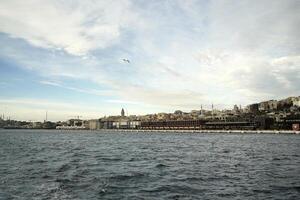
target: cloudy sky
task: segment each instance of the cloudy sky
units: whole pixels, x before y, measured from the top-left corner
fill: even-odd
[[[79,114],[85,118],[93,118],[119,113],[123,106],[129,114],[142,114],[158,112],[172,112],[177,109],[187,111],[200,108],[201,104],[207,108],[213,103],[219,108],[230,108],[235,104],[245,105],[258,101],[300,95],[300,0],[245,0],[241,1],[231,0],[159,0],[155,1],[141,0],[84,0],[0,0],[0,112],[15,119],[28,120],[44,120],[46,109],[50,120],[63,120]],[[122,61],[129,58],[130,63]]]

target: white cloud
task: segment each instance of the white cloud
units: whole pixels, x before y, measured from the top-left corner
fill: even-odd
[[[299,85],[300,83],[300,55],[296,56],[289,56],[277,58],[273,60],[272,59],[271,65],[272,69],[271,72],[276,79],[281,84],[283,88],[282,89],[293,92],[298,93],[300,93]]]
[[[61,84],[57,82],[51,81],[40,81],[39,83],[46,85],[57,86],[57,87],[61,87]]]
[[[114,91],[110,90],[100,90],[85,88],[81,88],[69,86],[64,85],[61,83],[53,81],[47,81],[43,80],[45,81],[39,81],[40,84],[53,86],[62,88],[66,89],[71,90],[82,93],[95,95],[100,96],[112,96],[116,94]]]
[[[300,6],[299,2],[290,0],[284,1],[216,1],[203,2],[195,1],[136,2],[126,1],[58,1],[35,1],[31,0],[26,2],[16,1],[3,1],[0,7],[0,30],[14,37],[22,38],[37,46],[45,48],[60,48],[72,55],[85,55],[80,58],[73,56],[63,56],[44,59],[37,56],[32,60],[29,52],[9,57],[17,60],[32,70],[41,74],[49,80],[58,78],[61,82],[41,82],[46,84],[85,93],[107,96],[113,96],[111,103],[130,104],[135,104],[146,107],[157,106],[161,107],[194,109],[203,104],[215,103],[229,107],[233,104],[246,104],[257,101],[272,98],[279,98],[291,95],[299,95],[299,64],[300,46],[299,41]],[[80,87],[69,87],[62,82],[66,77],[79,80],[88,80],[110,89],[106,91],[85,89]],[[125,66],[120,60],[129,57],[132,62]]]
[[[130,8],[130,4],[128,0],[114,1],[80,1],[38,0],[19,1],[17,0],[3,0],[0,5],[0,31],[10,34],[13,37],[22,38],[39,47],[62,49],[71,54],[76,55],[83,55],[94,49],[109,47],[117,42],[122,28],[127,26],[133,22],[133,16],[129,12]]]

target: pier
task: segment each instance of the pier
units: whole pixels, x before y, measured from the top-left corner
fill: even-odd
[[[158,132],[163,133],[161,132],[170,133],[208,133],[213,134],[217,133],[236,134],[294,134],[299,135],[300,133],[300,131],[286,130],[158,130],[150,129],[152,130],[138,129],[99,129],[101,130],[94,130],[97,131],[103,132],[101,131],[110,132],[141,132],[145,133],[150,132]]]

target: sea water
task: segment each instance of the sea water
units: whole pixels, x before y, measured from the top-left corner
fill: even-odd
[[[300,199],[300,135],[265,134],[217,134],[185,133],[135,132],[131,133],[96,131],[21,130],[0,130],[0,199],[126,199]]]

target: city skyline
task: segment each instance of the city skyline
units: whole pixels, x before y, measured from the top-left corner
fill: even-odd
[[[45,118],[45,112],[48,111],[48,118],[53,121],[66,119],[70,116],[80,115],[86,118],[96,118],[107,115],[119,114],[122,107],[131,114],[141,114],[199,109],[202,104],[207,110],[213,102],[219,109],[232,108],[234,104],[243,105],[270,99],[280,99],[289,96],[300,96],[300,42],[298,37],[300,33],[300,2],[291,0],[283,1],[178,1],[60,1],[47,1],[31,0],[24,2],[13,0],[3,0],[0,5],[0,40],[1,44],[0,55],[0,112],[17,119],[39,121]]]

